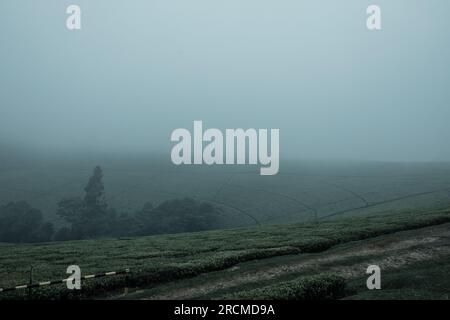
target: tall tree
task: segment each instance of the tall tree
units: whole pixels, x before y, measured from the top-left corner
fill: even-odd
[[[86,193],[84,199],[86,206],[93,208],[97,208],[106,207],[106,203],[104,197],[104,189],[103,176],[103,172],[100,166],[95,166],[93,174],[90,178],[88,183],[84,189]]]
[[[68,232],[66,228],[62,238],[72,238],[76,239],[107,235],[115,217],[113,211],[108,209],[104,194],[103,172],[100,166],[94,168],[93,173],[84,189],[85,195],[83,199],[77,198],[64,199],[59,202],[57,214],[71,224],[70,234],[67,235]]]

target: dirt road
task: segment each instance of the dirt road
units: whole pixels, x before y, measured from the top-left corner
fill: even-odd
[[[200,275],[194,278],[176,281],[151,288],[135,290],[126,294],[118,295],[111,298],[121,299],[193,299],[212,296],[218,292],[229,291],[239,291],[240,287],[246,286],[263,282],[277,281],[290,274],[307,274],[323,272],[332,272],[347,278],[352,278],[364,276],[368,265],[375,264],[379,266],[383,272],[400,268],[406,265],[420,261],[437,259],[443,255],[450,255],[450,223],[416,230],[399,232],[362,241],[358,241],[339,246],[318,254],[305,254],[272,258],[243,263],[229,269]]]

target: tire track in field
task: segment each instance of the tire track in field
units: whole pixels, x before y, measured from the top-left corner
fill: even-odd
[[[297,213],[292,213],[292,215],[295,214],[302,213],[306,211],[310,211],[313,213],[314,217],[317,217],[317,209],[298,199],[289,195],[283,193],[257,188],[251,188],[240,185],[234,184],[229,184],[224,188],[229,187],[235,187],[247,190],[251,190],[277,196],[281,198],[287,199],[291,201],[296,203],[298,205],[303,209],[307,209],[308,210],[304,210]],[[275,217],[272,219],[276,219],[283,216],[279,215]],[[270,221],[271,219],[270,217],[269,219],[263,220],[263,222]]]
[[[349,193],[355,197],[361,200],[366,206],[370,204],[369,203],[364,197],[357,193],[352,190],[337,184],[333,183],[329,184],[329,185],[341,190],[345,192]]]
[[[446,188],[444,189],[440,189],[432,191],[423,192],[411,194],[399,197],[377,202],[362,206],[343,210],[339,211],[320,217],[319,219],[324,219],[336,216],[355,211],[374,207],[385,204],[403,200],[421,196],[433,194],[441,192],[449,192],[450,188]]]

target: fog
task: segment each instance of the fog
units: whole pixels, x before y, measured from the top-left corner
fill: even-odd
[[[136,0],[132,1],[102,0],[41,1],[1,0],[0,7],[0,145],[49,153],[68,153],[99,152],[121,154],[155,153],[169,157],[171,147],[170,134],[176,128],[192,128],[194,120],[202,120],[206,128],[280,128],[280,159],[339,159],[395,161],[449,161],[450,77],[450,1],[377,0],[382,12],[382,30],[370,32],[366,27],[366,9],[373,1],[299,0],[222,0]],[[80,5],[82,12],[82,30],[70,31],[66,29],[66,7],[70,4]]]

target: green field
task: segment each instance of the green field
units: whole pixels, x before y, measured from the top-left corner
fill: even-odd
[[[283,163],[280,174],[267,178],[259,175],[257,168],[249,167],[234,169],[223,167],[176,167],[161,159],[102,159],[94,161],[61,160],[0,165],[0,204],[23,200],[42,210],[47,219],[60,226],[64,223],[55,216],[57,202],[63,198],[81,195],[94,165],[100,163],[103,167],[107,201],[110,206],[122,212],[133,212],[149,201],[155,205],[169,199],[190,197],[212,203],[223,210],[220,220],[222,229],[204,232],[131,238],[86,240],[27,245],[0,244],[0,289],[29,282],[29,269],[33,266],[33,282],[53,280],[65,278],[67,265],[80,265],[83,275],[131,268],[130,275],[85,281],[81,293],[68,292],[63,285],[33,290],[32,298],[78,298],[82,297],[146,299],[169,298],[267,298],[270,292],[280,299],[335,298],[389,298],[420,297],[446,298],[449,285],[438,280],[450,270],[444,244],[437,242],[427,247],[423,244],[410,245],[416,239],[436,238],[433,232],[445,234],[446,230],[436,229],[425,237],[420,230],[450,222],[450,164],[441,163],[315,162]],[[388,288],[379,292],[366,292],[364,266],[373,261],[386,264],[390,274],[384,276]],[[12,293],[0,293],[0,298],[28,298],[29,292],[25,290]],[[394,249],[386,254],[377,242],[388,241]],[[419,285],[412,285],[405,280],[416,277]],[[406,262],[389,263],[406,255]],[[407,243],[407,248],[396,250],[401,243]],[[362,245],[369,247],[375,245],[379,250],[371,251]],[[127,295],[122,294],[125,287],[129,289]],[[424,289],[424,280],[431,287]]]
[[[107,202],[112,207],[123,212],[132,212],[141,208],[147,201],[156,205],[166,200],[189,197],[212,203],[224,210],[219,223],[225,228],[230,228],[269,224],[292,223],[308,221],[317,217],[343,217],[357,215],[387,214],[398,211],[446,207],[450,204],[450,163],[423,163],[343,162],[284,162],[278,175],[269,177],[259,176],[257,167],[247,166],[242,168],[218,167],[179,167],[172,165],[168,159],[143,158],[135,159],[103,159],[84,161],[71,160],[34,162],[16,167],[0,167],[0,204],[24,200],[42,211],[47,219],[59,225],[63,223],[55,214],[58,201],[63,198],[81,195],[94,166],[100,164],[103,168]]]
[[[231,268],[249,263],[268,265],[272,263],[270,259],[302,259],[310,254],[321,254],[340,246],[354,244],[361,240],[393,234],[406,230],[413,230],[450,222],[450,210],[430,210],[423,212],[407,212],[388,215],[380,215],[284,225],[271,225],[256,227],[171,235],[118,239],[89,240],[30,245],[11,245],[5,244],[0,246],[0,288],[27,283],[29,266],[33,264],[35,281],[43,281],[64,278],[67,266],[75,264],[80,266],[83,274],[118,270],[128,268],[133,272],[128,276],[119,276],[112,278],[86,281],[78,297],[98,296],[102,294],[113,293],[125,287],[136,288],[154,288],[160,285],[173,285],[177,280],[187,281],[194,276],[210,275],[216,272],[225,272]],[[49,288],[33,290],[33,298],[67,297],[69,291],[60,285]],[[294,272],[287,275],[286,281],[292,281],[301,276],[326,273],[332,269],[326,267],[299,275]],[[26,297],[28,292],[23,291],[19,295],[3,293],[2,298]],[[237,286],[238,293],[252,288]],[[267,280],[256,281],[258,288]],[[283,277],[276,281],[277,285],[283,284]],[[236,292],[222,292],[225,297]],[[323,282],[335,285],[333,281]],[[306,287],[302,284],[294,287]]]

